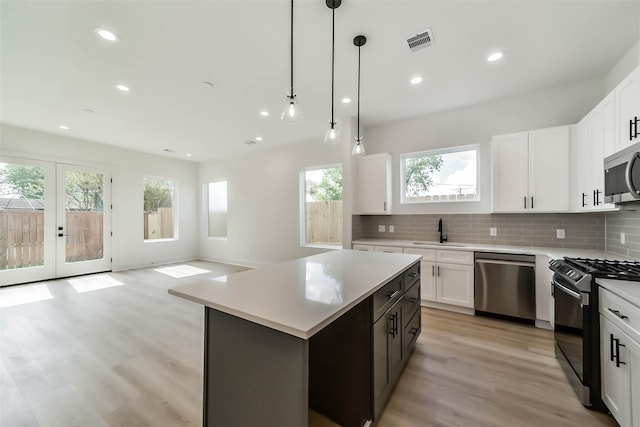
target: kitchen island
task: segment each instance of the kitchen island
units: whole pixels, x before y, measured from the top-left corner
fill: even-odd
[[[360,426],[380,412],[379,394],[385,401],[400,372],[392,364],[404,366],[420,331],[418,306],[413,289],[419,291],[419,255],[387,254],[341,250],[275,264],[170,289],[168,293],[205,305],[203,425],[232,427],[254,425],[288,427],[307,426],[309,407],[344,426]],[[396,351],[388,348],[387,337],[395,338],[404,345]],[[375,330],[382,330],[383,343],[377,338]],[[386,369],[379,369],[382,361]]]

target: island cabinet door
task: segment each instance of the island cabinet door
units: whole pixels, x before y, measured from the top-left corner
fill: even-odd
[[[392,322],[390,313],[382,317],[373,325],[373,389],[374,411],[374,419],[379,419],[390,392],[391,380],[389,366],[389,343],[388,336]]]
[[[403,369],[404,356],[403,352],[402,339],[403,336],[402,305],[397,303],[391,311],[392,322],[391,326],[391,330],[388,334],[389,346],[389,363],[391,382],[394,385]]]

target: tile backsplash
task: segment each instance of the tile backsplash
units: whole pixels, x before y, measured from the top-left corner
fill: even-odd
[[[610,212],[606,214],[606,244],[607,252],[624,256],[636,259],[640,259],[640,211],[621,211],[619,212]],[[621,242],[621,233],[624,233],[624,243]]]
[[[437,241],[439,237],[437,230],[438,221],[441,217],[443,221],[443,231],[450,242],[524,246],[534,246],[605,250],[605,219],[613,214],[596,213],[564,214],[524,214],[456,214],[434,215],[426,214],[412,215],[368,216],[354,215],[352,229],[353,239],[366,238],[399,240]],[[616,222],[634,222],[635,234],[625,225],[628,235],[627,240],[635,242],[634,251],[640,251],[640,234],[638,228],[640,217],[636,215],[632,218],[616,219]],[[556,238],[558,229],[564,230],[565,239]],[[496,237],[490,236],[490,227],[495,227],[497,232]],[[379,226],[384,226],[385,232],[379,231]],[[394,233],[389,232],[390,225],[394,227]]]

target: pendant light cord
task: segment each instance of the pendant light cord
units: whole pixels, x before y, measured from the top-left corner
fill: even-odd
[[[331,128],[333,129],[335,124],[334,117],[334,69],[335,67],[334,63],[335,51],[335,7],[332,11],[332,63],[331,86]]]
[[[357,141],[360,142],[360,134],[359,130],[360,116],[360,67],[361,69],[360,58],[361,46],[358,46],[358,79],[357,100]]]
[[[290,96],[293,100],[294,95],[293,90],[294,85],[293,78],[293,57],[294,53],[293,49],[294,49],[293,45],[294,41],[293,39],[294,31],[294,20],[293,22],[294,16],[294,0],[291,0],[291,15],[290,38],[290,60],[291,58],[290,65],[291,87]]]

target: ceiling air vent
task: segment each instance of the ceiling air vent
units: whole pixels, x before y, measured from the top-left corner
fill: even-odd
[[[411,52],[413,52],[429,47],[433,46],[433,37],[431,28],[429,28],[413,36],[410,36],[407,40],[407,42]]]

